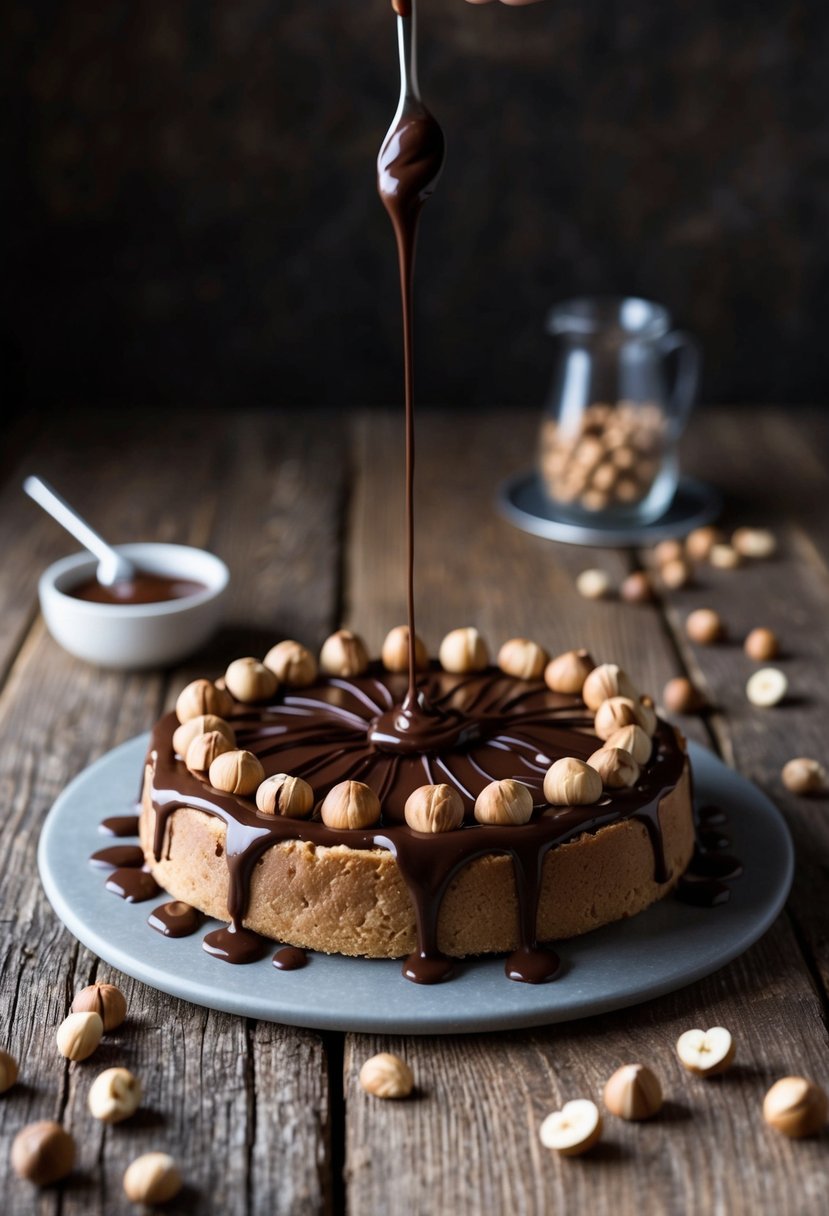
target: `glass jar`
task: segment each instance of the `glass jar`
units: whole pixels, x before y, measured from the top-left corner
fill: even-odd
[[[670,507],[679,481],[678,444],[695,399],[700,361],[697,345],[688,334],[671,330],[670,314],[661,305],[638,298],[580,299],[556,305],[547,318],[547,331],[560,341],[560,353],[540,432],[539,460],[542,483],[559,516],[578,524],[647,524],[659,518]]]

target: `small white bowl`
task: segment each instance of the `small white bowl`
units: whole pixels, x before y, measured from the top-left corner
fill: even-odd
[[[54,639],[71,654],[102,667],[128,669],[170,665],[186,657],[204,643],[218,626],[231,573],[223,561],[206,551],[187,546],[158,543],[133,543],[115,547],[146,572],[191,579],[205,585],[205,590],[179,599],[149,604],[104,604],[77,599],[66,592],[96,574],[98,561],[86,552],[65,557],[46,568],[39,581],[39,599],[45,622]]]

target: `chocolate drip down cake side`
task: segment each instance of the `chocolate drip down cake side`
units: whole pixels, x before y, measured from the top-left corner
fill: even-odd
[[[147,866],[170,895],[230,924],[228,939],[258,934],[295,946],[331,953],[405,959],[404,971],[413,981],[434,982],[450,972],[449,958],[508,951],[507,975],[532,982],[553,978],[558,962],[547,944],[640,912],[675,887],[692,856],[695,838],[689,766],[682,737],[655,716],[653,705],[615,664],[594,665],[584,651],[548,660],[541,648],[523,638],[510,640],[490,666],[485,644],[475,629],[455,630],[443,640],[440,662],[429,662],[417,638],[415,700],[408,701],[408,628],[399,626],[386,640],[383,662],[369,662],[360,637],[340,630],[322,647],[320,675],[314,656],[297,642],[283,641],[262,662],[240,658],[220,681],[195,680],[154,730],[146,765],[140,830]]]

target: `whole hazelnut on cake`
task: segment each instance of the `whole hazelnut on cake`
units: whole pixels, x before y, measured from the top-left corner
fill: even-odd
[[[184,723],[192,719],[209,714],[222,718],[228,717],[233,709],[233,699],[226,689],[217,688],[215,684],[206,679],[197,679],[186,686],[178,696],[175,708],[176,715],[180,723]]]
[[[214,730],[197,736],[191,741],[186,751],[185,760],[186,767],[192,772],[197,773],[207,772],[216,757],[229,751],[233,750],[233,745],[220,731]]]
[[[603,702],[597,710],[594,721],[594,729],[597,736],[601,739],[606,741],[613,734],[623,727],[638,724],[639,715],[636,703],[630,698],[622,696],[614,696]]]
[[[549,768],[545,776],[543,788],[545,798],[552,805],[572,806],[593,804],[601,797],[603,789],[601,777],[596,770],[575,757],[562,757]]]
[[[224,677],[227,690],[239,703],[250,703],[264,701],[273,696],[277,689],[277,679],[272,670],[253,657],[245,657],[234,660],[228,667]]]
[[[457,628],[449,632],[442,640],[439,650],[439,660],[444,670],[456,674],[464,674],[483,670],[489,662],[488,648],[482,636],[476,628],[470,626]]]
[[[401,625],[391,629],[384,640],[381,652],[381,659],[386,670],[399,673],[408,671],[409,663],[409,626]],[[415,633],[414,644],[416,670],[422,670],[428,667],[429,661],[428,651],[419,636]]]
[[[622,727],[609,736],[606,742],[607,746],[621,749],[629,753],[640,766],[644,766],[650,759],[653,748],[653,741],[649,734],[638,724],[629,724]]]
[[[582,690],[582,697],[588,708],[597,711],[603,702],[613,697],[621,696],[635,700],[639,695],[632,682],[624,671],[617,664],[605,663],[593,669],[586,678]]]
[[[565,695],[580,695],[586,679],[595,666],[587,651],[582,649],[569,651],[555,657],[547,664],[544,673],[544,679],[547,686],[553,692]]]
[[[364,642],[358,635],[347,629],[340,629],[328,637],[323,644],[320,654],[320,666],[327,675],[350,678],[360,675],[366,671],[369,663],[369,656]]]
[[[413,792],[406,801],[404,809],[405,820],[409,827],[416,831],[426,833],[435,833],[455,830],[461,827],[464,817],[464,807],[462,799],[456,789],[446,783],[421,786]]]
[[[606,746],[592,754],[588,759],[587,764],[598,772],[605,787],[610,788],[628,788],[634,786],[640,775],[640,767],[629,753],[617,747]]]
[[[265,775],[261,762],[251,751],[235,749],[216,756],[209,769],[209,781],[213,787],[223,792],[245,796],[252,795],[264,779]]]
[[[500,649],[497,661],[499,668],[506,674],[522,680],[533,680],[541,678],[549,659],[548,655],[536,642],[523,638],[513,638],[504,643]]]
[[[475,802],[474,813],[476,819],[479,823],[491,825],[523,825],[531,820],[533,809],[533,800],[531,792],[526,785],[511,778],[492,782],[482,790]]]
[[[312,787],[302,779],[285,774],[276,774],[265,779],[258,787],[256,793],[256,807],[262,814],[283,816],[289,818],[305,818],[312,812],[314,804],[314,793]]]
[[[176,754],[186,758],[192,740],[200,736],[214,732],[221,734],[227,741],[231,747],[235,746],[235,733],[233,729],[225,720],[214,715],[208,714],[191,719],[179,726],[175,731],[172,738],[173,747]]]
[[[358,781],[344,781],[331,789],[321,804],[320,812],[324,825],[335,830],[357,830],[371,827],[379,820],[381,812],[380,802],[375,792],[367,785]]]
[[[309,649],[294,639],[285,639],[271,648],[263,660],[265,666],[273,672],[279,684],[292,688],[300,688],[310,686],[317,677],[318,671],[317,660]]]

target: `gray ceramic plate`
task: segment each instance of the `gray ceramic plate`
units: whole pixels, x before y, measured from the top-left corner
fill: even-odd
[[[722,509],[722,500],[718,491],[709,485],[687,477],[681,477],[673,503],[664,515],[649,525],[588,526],[573,523],[558,514],[554,505],[545,493],[539,475],[534,472],[526,472],[510,478],[499,490],[498,509],[510,522],[526,532],[556,541],[589,546],[612,547],[650,546],[663,539],[681,536],[716,519]]]
[[[453,979],[436,986],[418,986],[401,977],[399,962],[310,955],[308,967],[294,972],[277,972],[269,958],[247,966],[231,966],[208,955],[201,947],[202,933],[179,940],[166,939],[145,923],[150,910],[164,899],[131,906],[105,890],[105,875],[89,866],[88,855],[106,843],[97,829],[103,817],[126,813],[138,783],[149,736],[142,736],[120,746],[83,771],[59,797],[45,821],[39,847],[39,868],[45,891],[58,916],[76,937],[114,967],[158,989],[199,1004],[255,1018],[322,1029],[408,1033],[456,1033],[521,1027],[575,1019],[619,1008],[672,991],[709,974],[743,952],[767,930],[783,906],[793,875],[793,849],[782,816],[764,795],[705,750],[692,746],[696,794],[701,803],[716,802],[728,811],[734,851],[746,867],[725,906],[699,910],[669,898],[635,918],[560,944],[564,972],[555,982],[534,986],[507,980],[501,959],[473,960],[460,964]]]

